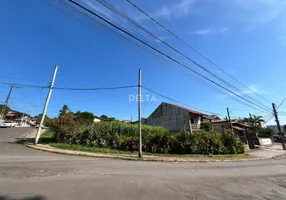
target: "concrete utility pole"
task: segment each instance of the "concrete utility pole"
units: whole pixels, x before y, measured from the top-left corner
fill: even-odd
[[[229,108],[227,108],[228,119],[232,132],[234,132],[233,129],[233,127],[231,121],[230,115]]]
[[[142,158],[142,126],[141,128],[142,124],[141,110],[142,106],[141,102],[142,100],[142,90],[141,92],[142,88],[142,71],[140,70],[139,69],[138,85],[138,119],[139,135],[139,139],[138,156],[140,158]]]
[[[279,134],[280,135],[281,133],[282,137],[282,146],[283,150],[286,150],[286,148],[284,138],[284,132],[281,131],[280,123],[278,117],[275,104],[273,103],[272,102],[273,112],[277,126]]]
[[[58,68],[58,66],[55,66],[53,75],[51,83],[49,87],[48,95],[47,96],[43,110],[42,116],[39,126],[35,139],[34,143],[37,144],[40,137],[41,132],[41,128],[42,128],[46,113],[49,102],[51,95],[53,89],[56,76]]]
[[[5,114],[6,108],[7,108],[11,93],[14,87],[12,84],[10,87],[10,89],[6,98],[6,100],[4,104],[4,107],[2,109],[0,118],[0,122],[2,122],[3,118],[3,117]]]

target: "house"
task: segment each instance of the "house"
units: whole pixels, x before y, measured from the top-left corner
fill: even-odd
[[[132,124],[132,121],[130,120],[122,120],[123,123],[128,124]]]
[[[209,115],[180,106],[164,102],[162,102],[144,122],[145,124],[153,126],[161,126],[171,131],[190,130],[197,130],[200,128],[200,124],[203,122],[211,122],[214,120],[219,120],[219,116]]]
[[[251,126],[247,124],[243,124],[236,121],[237,120],[232,120],[231,122],[234,134],[243,142],[246,144],[250,143],[247,141],[251,139],[249,134],[249,130]],[[215,131],[220,133],[224,133],[225,129],[230,129],[230,124],[228,120],[220,120],[218,121],[213,121],[212,124],[214,128]]]
[[[98,123],[102,121],[103,121],[103,119],[99,117],[95,116],[93,121],[94,123]]]
[[[20,123],[24,121],[29,121],[31,117],[30,115],[25,113],[14,110],[10,110],[5,117],[6,120],[12,121],[18,123]]]

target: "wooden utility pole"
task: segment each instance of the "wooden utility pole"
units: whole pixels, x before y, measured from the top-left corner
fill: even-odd
[[[282,146],[283,150],[286,150],[286,148],[284,138],[284,132],[281,131],[281,129],[279,119],[277,114],[276,107],[274,103],[272,103],[273,111],[273,112],[277,126],[279,134],[280,135],[281,133],[282,137]]]
[[[37,144],[39,140],[41,133],[41,128],[42,128],[45,117],[49,102],[51,95],[53,89],[56,76],[58,68],[58,66],[55,66],[53,75],[51,83],[49,87],[49,89],[45,103],[43,110],[42,116],[39,126],[35,139],[34,143]]]
[[[3,117],[5,114],[5,112],[7,108],[10,97],[12,91],[15,86],[11,85],[10,88],[10,89],[6,98],[6,100],[4,104],[4,106],[1,111],[0,122],[1,123],[3,119]]]
[[[227,111],[228,119],[232,132],[234,133],[232,124],[230,116],[229,108],[227,108]]]
[[[140,70],[139,69],[138,85],[138,120],[139,136],[139,140],[138,153],[138,157],[141,158],[142,158],[142,126],[141,128],[142,124],[141,110],[142,106],[141,102],[142,100],[142,90],[141,92],[142,88],[142,71]]]

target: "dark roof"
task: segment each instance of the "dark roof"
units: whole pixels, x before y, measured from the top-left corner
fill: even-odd
[[[232,126],[233,128],[234,129],[243,131],[247,129],[242,128],[238,126]]]
[[[207,114],[203,113],[193,110],[192,110],[188,108],[177,105],[164,102],[162,103],[167,104],[168,104],[182,109],[187,111],[191,113],[203,116],[209,116]]]
[[[214,115],[210,115],[197,111],[184,107],[179,105],[167,103],[165,102],[160,103],[162,104],[166,104],[174,106],[182,109],[189,112],[200,116],[206,119],[214,120],[215,119],[220,119],[218,116]]]

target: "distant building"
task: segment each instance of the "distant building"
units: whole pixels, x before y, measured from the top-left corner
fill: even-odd
[[[21,112],[14,110],[10,110],[5,117],[6,120],[13,121],[19,123],[22,121],[30,121],[31,116],[29,114]]]
[[[171,131],[188,130],[192,129],[193,130],[197,130],[200,128],[200,124],[203,122],[210,122],[221,119],[217,116],[213,115],[209,115],[180,106],[163,102],[162,102],[149,117],[145,120],[144,121],[145,124],[153,126],[161,126]]]
[[[233,131],[236,136],[240,138],[240,140],[246,144],[247,144],[247,137],[249,133],[249,130],[251,126],[247,124],[240,123],[234,120],[230,123],[232,124]],[[228,120],[220,120],[218,121],[213,121],[212,124],[214,128],[215,131],[219,133],[224,133],[225,129],[230,129],[230,124]]]
[[[102,118],[95,116],[94,120],[93,121],[94,123],[98,123],[102,121],[103,121]]]
[[[278,129],[277,125],[267,125],[266,127],[271,129],[278,133]],[[284,125],[280,125],[281,131],[284,132],[286,131],[284,127]]]

